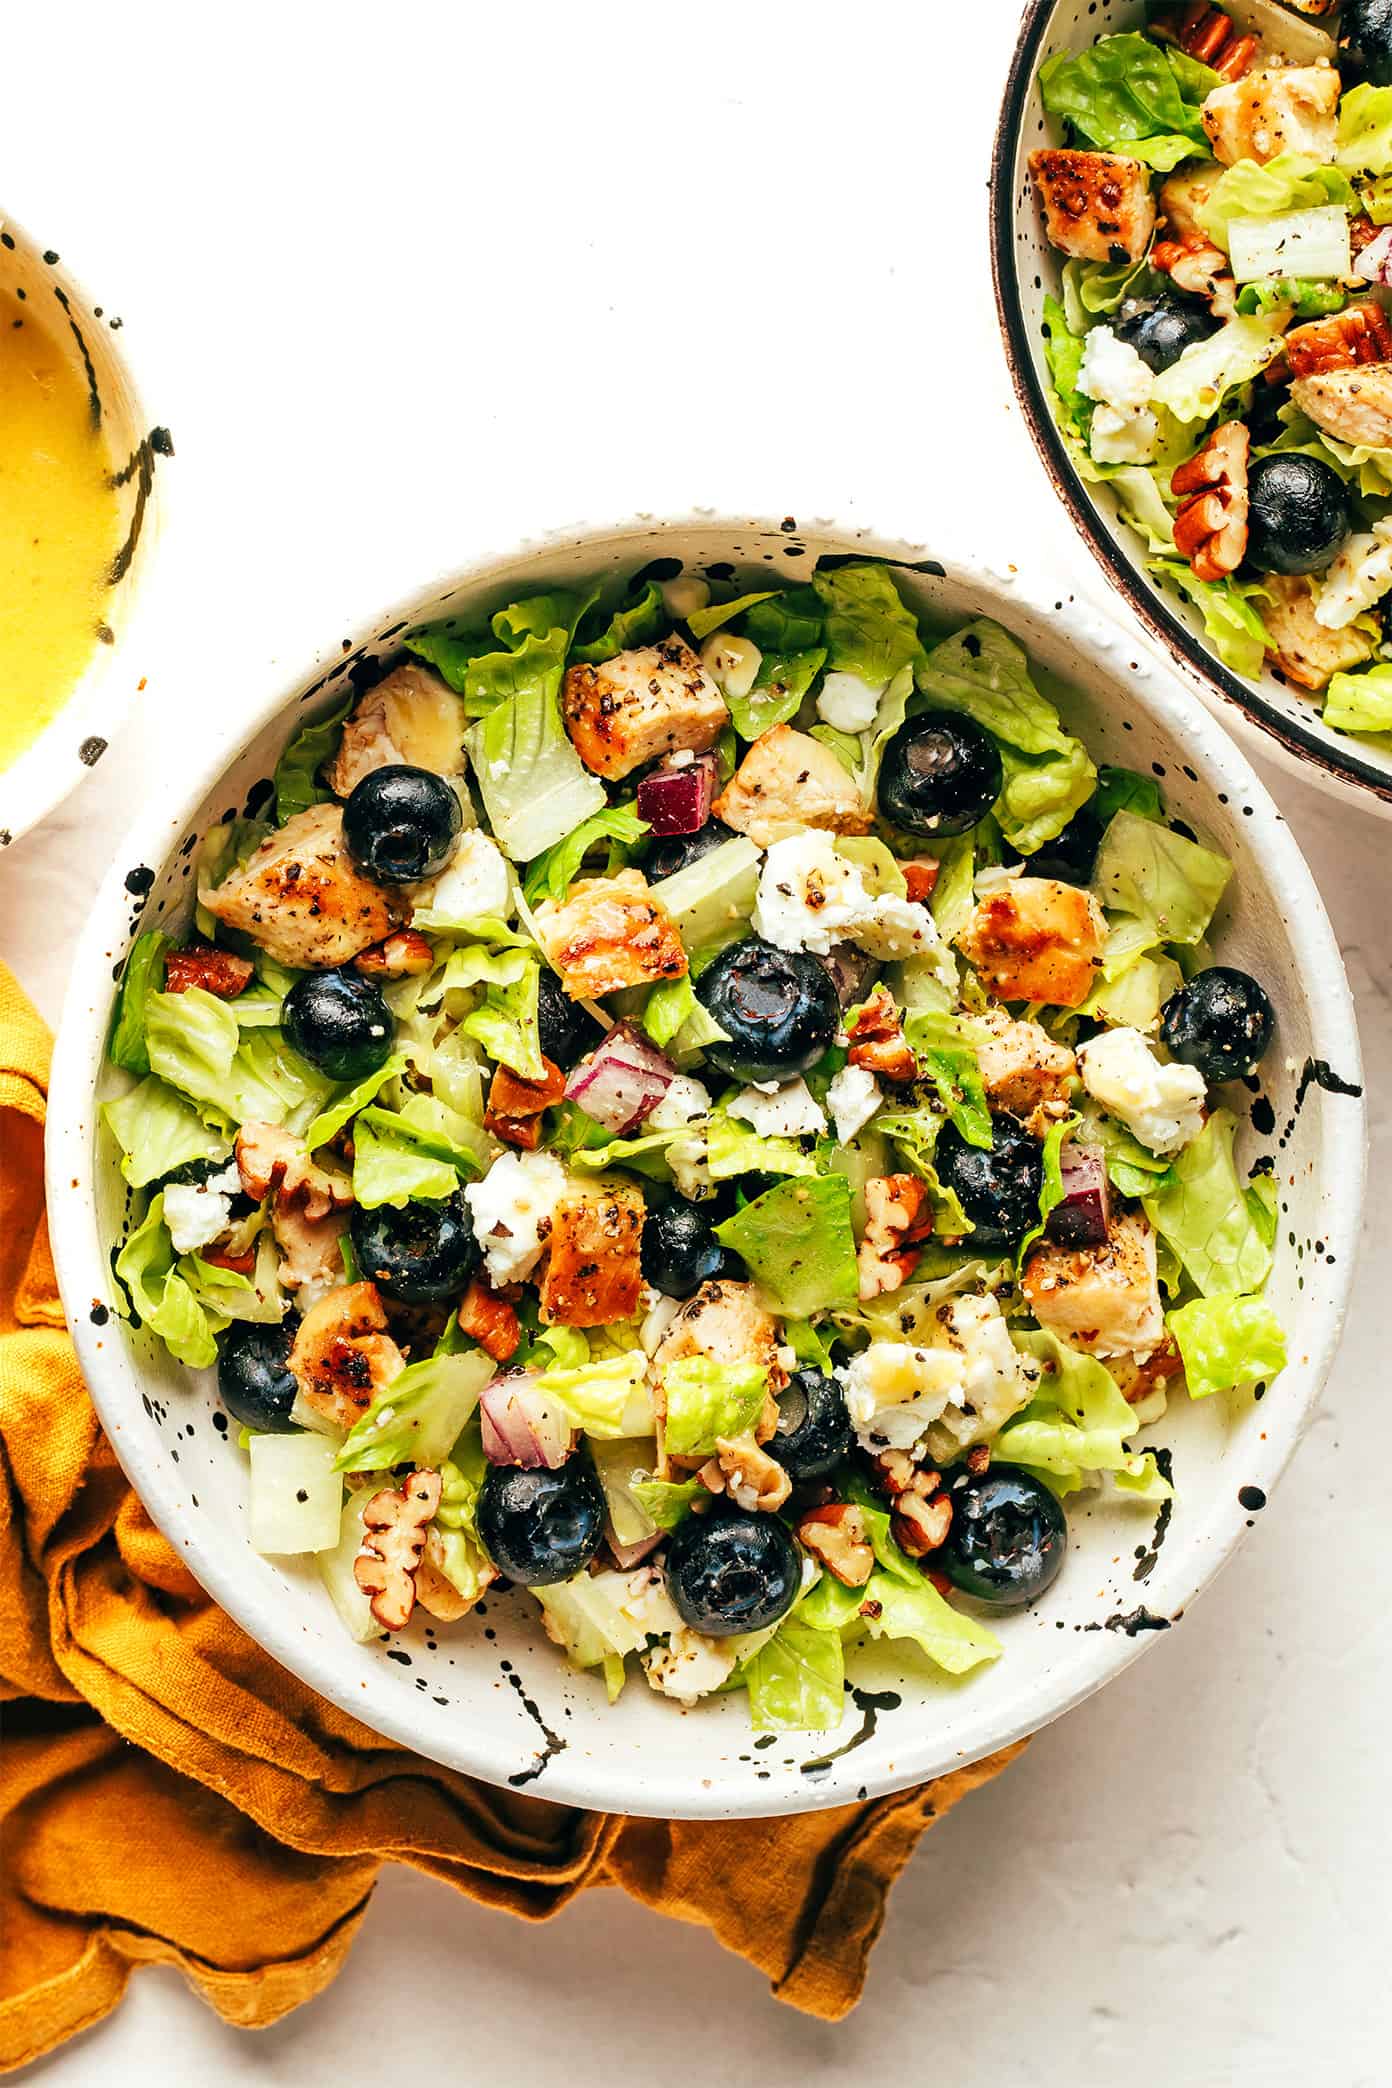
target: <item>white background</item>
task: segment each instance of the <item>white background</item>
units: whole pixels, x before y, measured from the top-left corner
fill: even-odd
[[[853,519],[1104,588],[1051,494],[1014,407],[992,314],[986,239],[987,148],[1018,9],[1014,0],[600,4],[192,7],[149,0],[122,8],[10,9],[5,29],[4,204],[122,316],[152,416],[174,431],[168,614],[139,719],[64,808],[0,861],[0,951],[56,1018],[71,940],[145,782],[238,720],[209,715],[203,680],[212,661],[243,664],[248,702],[422,578],[542,527],[692,506]],[[326,1996],[268,2034],[228,2031],[168,1973],[140,1973],[119,2015],[37,2070],[46,2088],[293,2080],[299,2088],[392,2076],[629,2084],[673,2066],[710,2080],[992,2083],[1369,2084],[1389,2079],[1386,1949],[1392,1918],[1385,1801],[1392,1642],[1382,1583],[1388,1543],[1380,1245],[1390,1213],[1387,851],[1392,831],[1268,770],[1332,910],[1362,1012],[1374,1142],[1365,1268],[1323,1411],[1283,1488],[1213,1592],[1105,1693],[1039,1739],[1009,1775],[932,1832],[894,1897],[861,2010],[839,2029],[800,2020],[706,1937],[599,1895],[539,1932],[477,1909],[404,1870],[386,1876],[348,1969]]]

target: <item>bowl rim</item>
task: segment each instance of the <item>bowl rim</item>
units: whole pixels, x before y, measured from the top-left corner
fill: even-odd
[[[1202,644],[1168,605],[1161,590],[1143,579],[1120,551],[1116,536],[1092,502],[1057,427],[1035,364],[1032,340],[1023,309],[1015,247],[1014,154],[1022,133],[1025,102],[1035,75],[1037,54],[1062,0],[1029,0],[1011,59],[993,144],[989,182],[990,253],[995,303],[1011,379],[1024,419],[1054,489],[1106,576],[1148,631],[1186,670],[1211,687],[1304,768],[1312,763],[1333,786],[1355,786],[1392,810],[1392,770],[1377,768],[1352,750],[1337,757],[1326,739],[1278,710],[1254,684],[1244,681]]]
[[[138,697],[140,678],[130,667],[134,653],[152,627],[157,584],[166,561],[160,557],[160,544],[168,525],[167,476],[158,466],[170,454],[167,430],[152,422],[140,381],[139,357],[130,353],[124,319],[120,320],[121,345],[106,344],[120,367],[129,398],[130,417],[149,453],[149,483],[139,530],[143,559],[113,645],[98,644],[74,686],[42,731],[0,773],[0,848],[19,842],[59,806],[98,763],[129,721]],[[105,312],[78,274],[9,210],[0,213],[0,226],[45,266],[83,318],[105,332],[111,330]]]
[[[112,959],[129,945],[131,901],[125,865],[161,863],[238,752],[346,654],[337,646],[314,652],[297,676],[275,662],[269,696],[147,799],[113,857],[80,937],[53,1056],[45,1162],[51,1243],[68,1325],[94,1406],[121,1466],[155,1522],[183,1554],[199,1583],[261,1647],[330,1701],[414,1753],[505,1788],[517,1758],[463,1730],[447,1748],[412,1725],[409,1706],[369,1698],[344,1675],[335,1645],[296,1626],[294,1611],[260,1607],[202,1517],[188,1517],[167,1459],[144,1459],[123,1430],[127,1389],[101,1356],[103,1327],[88,1316],[110,1289],[110,1254],[97,1228],[92,1100],[105,1048],[110,1002],[105,987],[88,1006],[83,986],[111,977]],[[1245,755],[1163,659],[1146,652],[1153,670],[1141,701],[1166,731],[1183,734],[1191,765],[1257,811],[1251,846],[1265,886],[1283,891],[1288,933],[1306,980],[1313,1052],[1347,1070],[1354,1107],[1323,1111],[1315,1179],[1347,1185],[1322,1228],[1331,1259],[1322,1272],[1327,1296],[1299,1362],[1305,1395],[1280,1429],[1269,1429],[1244,1454],[1245,1481],[1271,1493],[1315,1411],[1343,1327],[1360,1238],[1366,1148],[1361,1053],[1353,1001],[1334,931],[1299,846]],[[1051,1724],[1138,1658],[1157,1633],[1141,1630],[1081,1638],[1073,1666],[1045,1692],[1027,1691],[1008,1717],[990,1728],[984,1712],[947,1747],[927,1733],[919,1753],[906,1746],[880,1771],[854,1767],[774,1793],[669,1772],[658,1749],[610,1766],[564,1755],[548,1771],[544,1796],[562,1803],[668,1818],[776,1816],[887,1795],[970,1764]],[[725,515],[709,507],[572,525],[528,537],[440,574],[356,625],[352,646],[370,643],[431,596],[585,544],[726,526],[782,535],[787,519]],[[1016,596],[1022,613],[1053,619],[1067,606],[1072,640],[1111,678],[1137,649],[1134,637],[1093,599],[1066,597],[1046,567],[1031,581],[1014,565],[968,555],[928,562],[928,570],[992,598],[1008,623],[1002,592]],[[1187,1610],[1241,1543],[1245,1517],[1225,1505],[1189,1531],[1185,1571],[1173,1594],[1175,1619]],[[916,540],[818,516],[807,533],[908,565]]]

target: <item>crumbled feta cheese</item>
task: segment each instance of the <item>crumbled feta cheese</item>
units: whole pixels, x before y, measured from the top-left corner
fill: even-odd
[[[1206,1083],[1198,1070],[1178,1063],[1161,1063],[1143,1034],[1134,1028],[1115,1028],[1093,1038],[1078,1048],[1077,1063],[1085,1088],[1102,1109],[1120,1120],[1147,1149],[1159,1156],[1174,1154],[1195,1139],[1202,1128]]]
[[[1157,414],[1145,407],[1126,414],[1106,405],[1097,405],[1089,428],[1088,447],[1094,462],[1112,464],[1146,464],[1154,461],[1159,435]]]
[[[1357,533],[1348,538],[1332,562],[1320,588],[1313,612],[1315,621],[1327,630],[1345,629],[1392,588],[1392,516],[1375,523],[1370,533]]]
[[[684,620],[707,605],[710,595],[709,584],[700,576],[683,573],[661,584],[660,590],[665,610],[673,619]]]
[[[762,1090],[762,1084],[747,1086],[728,1105],[729,1114],[747,1121],[759,1135],[790,1137],[825,1133],[827,1126],[825,1114],[808,1089],[805,1079],[800,1077],[774,1089],[772,1095]]]
[[[709,1114],[712,1106],[711,1096],[703,1083],[693,1077],[678,1075],[670,1083],[665,1093],[647,1116],[645,1128],[649,1130],[676,1128]]]
[[[641,1636],[666,1636],[682,1629],[682,1621],[667,1592],[665,1578],[659,1569],[643,1565],[627,1576],[627,1585],[617,1606],[621,1614]]]
[[[433,879],[416,886],[413,891],[416,912],[428,911],[462,923],[483,918],[508,918],[512,912],[511,875],[506,859],[494,840],[480,829],[462,833],[448,866]]]
[[[868,728],[874,721],[886,683],[870,684],[855,674],[838,670],[826,674],[816,702],[816,709],[821,719],[836,730],[854,734]]]
[[[884,959],[910,956],[936,946],[941,939],[928,909],[891,894],[871,895],[859,865],[838,853],[833,836],[823,829],[810,828],[774,842],[765,855],[752,919],[755,932],[782,949],[827,954],[838,942],[851,941],[869,954]]]
[[[488,1279],[496,1288],[523,1279],[531,1272],[541,1253],[557,1205],[566,1189],[566,1175],[560,1164],[548,1153],[509,1151],[498,1157],[481,1180],[465,1185],[475,1236],[484,1253]]]
[[[827,1104],[834,1118],[837,1138],[841,1144],[847,1143],[869,1120],[882,1101],[882,1092],[876,1078],[867,1068],[846,1064],[832,1079],[827,1088]]]
[[[1156,376],[1134,346],[1120,339],[1109,326],[1096,326],[1087,333],[1076,379],[1076,389],[1088,397],[1121,413],[1131,413],[1149,405]]]
[[[762,652],[752,641],[721,631],[713,634],[701,648],[700,659],[704,668],[727,698],[738,699],[748,695],[753,688],[762,662]]]
[[[837,1371],[859,1442],[871,1455],[889,1448],[912,1450],[933,1428],[947,1451],[989,1438],[1032,1397],[1039,1367],[1016,1351],[997,1301],[991,1296],[963,1296],[950,1299],[939,1311],[930,1334],[921,1344],[875,1341]]]
[[[650,1686],[688,1706],[719,1688],[733,1670],[736,1656],[732,1641],[706,1638],[683,1625],[671,1633],[670,1643],[643,1655],[643,1662]]]
[[[164,1190],[164,1217],[175,1253],[180,1255],[193,1253],[216,1240],[231,1224],[231,1201],[243,1189],[235,1159],[219,1174],[200,1184],[169,1183]]]

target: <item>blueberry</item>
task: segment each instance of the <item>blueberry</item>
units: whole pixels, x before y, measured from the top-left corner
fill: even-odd
[[[1251,1073],[1269,1045],[1274,1025],[1274,1011],[1265,990],[1249,975],[1234,968],[1215,966],[1196,973],[1164,1006],[1160,1037],[1175,1059],[1198,1070],[1208,1081],[1224,1081]]]
[[[218,1339],[217,1384],[222,1404],[237,1423],[259,1432],[290,1432],[298,1425],[290,1418],[298,1387],[288,1365],[299,1320],[291,1318],[276,1325],[234,1320]]]
[[[569,1071],[598,1039],[600,1031],[592,1016],[565,992],[558,977],[544,964],[539,978],[538,1015],[540,1047],[543,1055],[562,1071]]]
[[[733,830],[719,820],[711,819],[704,826],[692,833],[653,840],[643,864],[645,875],[650,883],[668,877],[698,861],[725,842],[734,838]]]
[[[1056,837],[1027,858],[1019,858],[1017,850],[1006,848],[1007,859],[1025,861],[1029,875],[1081,886],[1090,885],[1103,830],[1097,814],[1086,804],[1073,817]]]
[[[715,1234],[712,1220],[697,1206],[678,1199],[647,1212],[641,1242],[641,1269],[644,1281],[670,1298],[683,1300],[692,1296],[702,1283],[721,1274],[725,1253]]]
[[[459,1296],[478,1269],[481,1257],[463,1197],[458,1193],[441,1202],[411,1200],[402,1208],[386,1205],[371,1209],[355,1204],[350,1227],[354,1253],[363,1277],[376,1283],[389,1297],[414,1306]]]
[[[450,859],[462,827],[462,811],[457,792],[446,779],[429,770],[402,764],[384,766],[369,773],[353,790],[343,809],[343,834],[350,855],[369,877],[388,884],[412,883],[437,874]]]
[[[549,1585],[566,1580],[583,1570],[599,1548],[605,1530],[606,1508],[604,1492],[590,1464],[577,1453],[557,1470],[491,1466],[478,1493],[477,1526],[485,1550],[503,1575],[526,1586]]]
[[[1344,0],[1339,22],[1340,49],[1349,65],[1350,75],[1361,77],[1379,86],[1392,85],[1392,0]]]
[[[832,1044],[841,1018],[836,988],[824,967],[807,953],[783,951],[756,936],[724,949],[703,972],[695,988],[697,999],[724,1031],[726,1039],[706,1046],[706,1060],[732,1077],[745,1081],[790,1079],[810,1069]]]
[[[972,719],[948,710],[922,711],[899,728],[886,745],[879,775],[878,796],[881,813],[897,826],[916,834],[940,838],[964,834],[981,820],[997,800],[1004,780],[1001,753],[989,733]]]
[[[949,1484],[953,1520],[944,1546],[935,1554],[933,1562],[957,1589],[983,1602],[1004,1608],[1024,1604],[1042,1594],[1060,1573],[1066,1553],[1067,1527],[1062,1507],[1041,1480],[1019,1467],[995,1462],[979,1477],[963,1472]]]
[[[392,1051],[394,1020],[378,987],[352,970],[307,973],[289,990],[283,1005],[283,1026],[291,1044],[309,1062],[337,1082],[359,1081],[383,1065]]]
[[[841,1388],[834,1377],[814,1367],[796,1371],[785,1389],[776,1396],[778,1415],[776,1434],[763,1447],[798,1482],[826,1477],[849,1453],[853,1443],[853,1428]]]
[[[1255,571],[1292,575],[1308,574],[1327,567],[1353,525],[1348,490],[1336,471],[1322,460],[1292,451],[1261,458],[1250,465],[1248,486],[1249,514],[1248,562]]]
[[[735,1512],[689,1515],[676,1529],[666,1550],[665,1569],[668,1592],[682,1620],[697,1632],[714,1637],[733,1636],[773,1625],[787,1613],[800,1590],[801,1574],[797,1549],[785,1524],[773,1515]]]
[[[1040,1146],[1011,1114],[992,1113],[993,1146],[983,1149],[969,1144],[951,1122],[943,1126],[936,1144],[935,1168],[942,1187],[954,1191],[973,1228],[970,1238],[973,1247],[1015,1246],[1038,1221],[1043,1169]]]
[[[1187,348],[1207,338],[1219,329],[1219,323],[1205,307],[1166,297],[1150,300],[1128,300],[1116,329],[1117,337],[1132,346],[1150,369],[1158,374],[1170,368]]]

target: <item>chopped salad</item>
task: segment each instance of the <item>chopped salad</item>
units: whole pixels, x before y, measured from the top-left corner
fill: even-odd
[[[1230,9],[1185,4],[1151,8],[1143,28],[1047,58],[1037,76],[1044,107],[1062,125],[1063,145],[1035,149],[1028,159],[1049,240],[1064,256],[1060,297],[1044,299],[1045,352],[1055,417],[1080,476],[1111,487],[1157,581],[1196,604],[1217,657],[1238,674],[1255,677],[1264,667],[1320,703],[1325,724],[1354,735],[1392,733],[1392,318],[1392,13],[1383,0],[1345,0],[1335,25],[1326,6],[1307,4],[1299,14],[1265,0],[1235,0]]]
[[[1121,1503],[1166,1499],[1170,1481],[1137,1439],[1181,1386],[1200,1398],[1280,1370],[1283,1335],[1262,1295],[1276,1226],[1273,1176],[1240,1177],[1222,1083],[1250,1073],[1271,1040],[1273,1008],[1257,980],[1214,962],[1205,940],[1232,866],[1167,813],[1155,778],[1093,762],[1013,636],[990,620],[932,630],[880,563],[824,561],[807,583],[748,589],[665,563],[613,588],[557,589],[427,629],[288,742],[270,786],[198,843],[196,912],[182,938],[142,932],[125,962],[109,1046],[129,1085],[103,1112],[132,1201],[114,1263],[125,1313],[192,1369],[211,1368],[249,1469],[250,1543],[268,1556],[312,1556],[347,1630],[364,1643],[426,1616],[453,1624],[504,1582],[530,1590],[558,1647],[617,1694],[635,1674],[678,1703],[743,1689],[756,1728],[826,1729],[842,1718],[846,1655],[865,1639],[905,1640],[953,1675],[998,1656],[992,1613],[1039,1597],[1065,1565],[1069,1498],[1105,1486]]]

